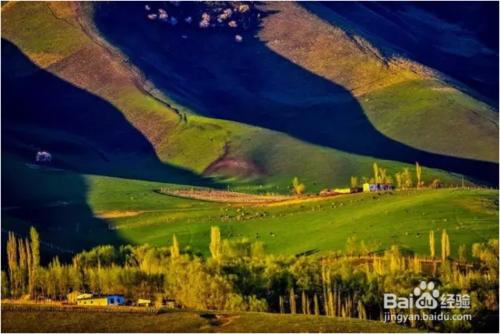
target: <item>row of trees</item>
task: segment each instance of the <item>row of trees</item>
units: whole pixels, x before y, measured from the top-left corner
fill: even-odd
[[[373,165],[373,177],[361,177],[362,183],[379,184],[389,184],[404,190],[409,189],[414,187],[421,188],[425,186],[425,182],[423,180],[422,171],[422,167],[417,161],[415,164],[415,170],[414,177],[409,168],[404,168],[394,174],[394,177],[390,175],[386,169],[381,167],[375,162]],[[359,178],[355,176],[352,176],[350,182],[352,188],[360,187]],[[442,186],[440,179],[434,179],[429,186],[433,188],[437,188]]]
[[[351,176],[350,181],[351,188],[358,188],[364,183],[393,185],[399,189],[406,190],[415,187],[418,189],[425,186],[422,176],[422,167],[417,161],[415,164],[415,179],[409,168],[403,168],[403,170],[396,172],[393,177],[388,173],[387,169],[380,167],[375,161],[373,164],[373,177],[363,177]],[[297,195],[301,195],[305,193],[306,187],[296,176],[292,180],[292,192]],[[438,188],[442,186],[442,183],[439,179],[435,179],[428,185],[432,188]]]
[[[9,232],[6,246],[7,250],[9,281],[10,285],[8,287],[12,295],[20,295],[27,294],[32,298],[36,298],[36,289],[39,277],[40,263],[40,247],[39,236],[36,230],[32,227],[30,230],[30,239],[16,238],[13,232]],[[2,281],[2,287],[7,288],[5,281]]]
[[[449,235],[443,230],[441,237],[441,260],[424,259],[393,246],[381,253],[374,252],[370,245],[350,239],[345,252],[336,252],[319,256],[281,256],[265,255],[263,245],[245,240],[223,240],[218,227],[212,227],[209,249],[211,256],[205,259],[184,251],[174,234],[171,244],[165,247],[139,246],[100,246],[76,255],[70,263],[61,263],[56,257],[46,266],[33,269],[33,261],[23,276],[18,273],[26,254],[26,243],[30,244],[31,260],[35,256],[33,251],[38,241],[34,231],[29,242],[9,235],[8,252],[9,272],[2,272],[2,296],[12,298],[41,296],[62,301],[70,291],[90,292],[99,294],[120,293],[131,299],[148,298],[155,300],[166,297],[175,299],[182,307],[200,309],[268,311],[286,313],[296,313],[383,320],[382,298],[385,292],[408,295],[420,280],[431,280],[439,284],[440,292],[469,293],[471,297],[473,320],[453,323],[429,322],[407,324],[435,330],[480,330],[484,319],[498,310],[498,239],[473,245],[471,252],[474,259],[466,264],[451,259]],[[430,255],[435,256],[434,231],[429,234]],[[393,312],[404,313],[409,311],[402,309]],[[30,276],[29,272],[36,272],[35,276]]]

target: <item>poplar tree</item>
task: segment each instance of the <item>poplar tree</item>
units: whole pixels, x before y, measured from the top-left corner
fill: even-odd
[[[429,239],[430,255],[433,259],[435,256],[435,239],[434,232],[432,229],[429,233]]]
[[[408,189],[412,187],[413,183],[412,177],[410,172],[408,168],[404,168],[402,173],[401,176],[402,188],[404,189]]]
[[[178,242],[175,234],[173,234],[173,240],[171,248],[171,255],[172,259],[175,259],[179,257],[180,255],[179,243]]]
[[[20,293],[23,294],[26,292],[27,281],[28,273],[28,265],[27,254],[24,241],[21,237],[18,240],[18,244],[19,266],[19,274],[18,272],[19,277]]]
[[[39,235],[36,229],[32,226],[30,229],[31,253],[31,263],[30,286],[31,288],[30,293],[32,298],[36,298],[36,287],[38,283],[38,279],[40,263],[40,244]]]
[[[378,168],[378,182],[376,183],[380,183],[384,184],[388,183],[387,180],[387,173],[386,169],[382,168]]]
[[[379,170],[378,166],[376,162],[373,163],[374,179],[375,183],[380,183],[379,174]]]
[[[2,270],[1,273],[1,294],[2,298],[7,298],[10,296],[9,285],[7,274],[6,272]]]
[[[445,229],[443,229],[441,239],[441,251],[442,261],[444,262],[450,255],[450,244],[449,237]]]
[[[303,314],[307,314],[308,313],[307,310],[308,307],[306,299],[306,295],[304,290],[302,290],[301,296],[301,300],[302,312]]]
[[[422,185],[421,177],[422,173],[422,169],[418,162],[416,162],[416,172],[417,184],[417,188],[420,188]]]
[[[396,180],[397,184],[397,188],[400,189],[402,188],[402,176],[400,172],[397,172],[395,175]]]
[[[27,272],[28,288],[28,292],[31,298],[33,298],[33,289],[34,289],[32,277],[33,269],[33,260],[30,243],[28,239],[25,239],[25,246],[27,258]]]
[[[18,280],[17,279],[18,265],[17,244],[16,239],[13,232],[9,232],[8,236],[7,247],[7,256],[9,272],[9,279],[10,283],[11,295],[15,296],[17,293]]]
[[[317,294],[315,292],[314,297],[314,314],[318,316],[319,315],[320,315],[319,301],[318,298]]]
[[[216,226],[212,226],[211,229],[211,239],[210,246],[209,246],[211,254],[213,259],[219,259],[221,254],[221,242],[220,229]]]
[[[292,287],[290,290],[290,298],[289,296],[290,302],[290,310],[291,314],[296,314],[296,304],[294,288]]]

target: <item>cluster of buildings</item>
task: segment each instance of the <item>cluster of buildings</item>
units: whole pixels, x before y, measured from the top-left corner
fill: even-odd
[[[324,196],[339,194],[346,194],[362,192],[371,192],[388,191],[396,189],[392,184],[377,184],[365,183],[360,187],[342,188],[326,189],[321,191],[319,195]]]
[[[154,306],[163,306],[169,308],[177,308],[180,306],[172,299],[159,298],[161,299],[155,303],[150,299],[140,298],[135,301],[126,299],[124,295],[119,294],[97,295],[89,293],[82,293],[74,291],[67,295],[67,303],[70,304],[82,306],[126,306],[124,305],[149,307]]]

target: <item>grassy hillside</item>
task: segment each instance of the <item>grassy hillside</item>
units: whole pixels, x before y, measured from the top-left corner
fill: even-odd
[[[388,18],[382,18],[362,5],[332,6],[315,3],[299,6],[275,3],[270,5],[270,10],[277,10],[276,14],[268,16],[259,35],[273,51],[318,75],[341,85],[356,96],[368,118],[377,129],[388,137],[416,148],[441,154],[498,162],[498,110],[462,92],[470,89],[439,72],[421,65],[404,56],[403,52],[383,52],[395,47],[384,39],[394,38],[398,28],[388,29],[384,25],[403,25],[395,14]],[[457,28],[435,18],[431,22],[454,37],[448,38],[448,43],[456,43],[465,36],[455,36]],[[406,11],[401,19],[417,21],[430,14],[416,12],[411,19]],[[418,36],[419,40],[435,42],[430,30],[428,36]],[[398,37],[403,45],[413,42],[411,34],[404,38]],[[448,135],[456,131],[464,138],[478,138],[476,142]],[[473,52],[494,53],[484,48]],[[302,29],[291,29],[299,22]],[[347,19],[357,15],[357,21]],[[461,47],[470,47],[468,43],[462,43]],[[489,148],[483,149],[485,142]],[[493,61],[493,67],[499,61]]]
[[[470,244],[494,236],[497,218],[494,190],[445,190],[381,196],[380,202],[366,195],[333,199],[323,203],[269,208],[249,207],[243,219],[236,208],[185,199],[172,198],[152,192],[160,187],[193,186],[225,187],[248,192],[288,192],[292,176],[299,176],[311,193],[327,187],[347,186],[351,175],[370,177],[374,160],[393,174],[419,160],[424,166],[424,180],[428,183],[437,178],[448,184],[460,184],[461,176],[443,170],[464,172],[491,182],[497,177],[498,126],[494,109],[450,84],[437,73],[405,59],[386,59],[370,44],[296,4],[267,4],[260,29],[244,34],[244,42],[235,44],[233,34],[189,32],[187,40],[182,37],[182,31],[145,22],[143,6],[122,6],[110,17],[108,3],[94,9],[74,3],[32,3],[10,2],[2,6],[2,163],[3,193],[2,211],[3,229],[24,233],[31,224],[39,227],[48,252],[54,249],[76,250],[102,243],[138,243],[167,244],[175,231],[183,245],[206,254],[209,225],[219,224],[225,237],[263,240],[270,253],[295,253],[343,248],[353,226],[360,226],[355,234],[361,240],[377,239],[382,248],[394,243],[425,253],[428,229],[449,229],[454,252],[460,243]],[[31,167],[35,151],[47,148],[54,156],[53,169]],[[402,233],[394,235],[393,226],[400,226]]]
[[[135,192],[127,192],[128,196],[107,190],[118,188],[117,179],[99,178],[91,181],[90,204],[95,212],[120,212],[126,210],[137,211],[136,216],[109,218],[109,223],[116,228],[116,233],[123,239],[134,243],[141,242],[157,245],[169,245],[171,236],[174,232],[183,246],[208,255],[210,225],[220,226],[223,238],[236,239],[244,238],[263,242],[267,251],[274,254],[290,254],[345,249],[347,238],[354,237],[371,245],[374,250],[382,250],[394,244],[423,255],[428,253],[428,231],[447,229],[452,241],[452,253],[456,255],[459,245],[471,246],[473,242],[484,241],[495,237],[498,227],[498,204],[496,191],[451,189],[447,190],[406,192],[376,195],[370,194],[349,195],[315,202],[307,202],[290,205],[250,206],[226,205],[175,198],[164,195],[154,194],[146,187],[135,187]],[[131,204],[131,196],[135,203]]]
[[[185,311],[169,312],[157,315],[141,314],[86,312],[46,312],[35,309],[31,312],[21,312],[10,310],[2,312],[2,331],[7,332],[234,332],[390,332],[407,332],[412,330],[404,327],[391,324],[386,324],[376,321],[366,321],[355,319],[329,318],[324,316],[285,315],[262,313],[234,313],[222,314],[221,320],[211,319],[209,314],[193,311]]]
[[[105,243],[117,244],[130,243],[136,244],[169,245],[173,233],[177,235],[182,247],[207,255],[211,225],[220,226],[223,239],[246,239],[263,242],[268,253],[275,254],[293,254],[345,249],[347,239],[354,236],[359,241],[363,240],[374,250],[382,250],[394,244],[423,255],[428,253],[428,232],[433,229],[437,234],[444,228],[450,233],[452,254],[457,254],[458,247],[462,244],[470,246],[475,242],[485,241],[496,236],[498,231],[498,192],[494,190],[445,189],[375,194],[360,194],[348,195],[312,202],[301,202],[286,205],[276,204],[265,206],[209,202],[174,197],[153,192],[163,187],[186,187],[181,185],[90,175],[80,175],[66,171],[35,170],[12,159],[3,163],[7,171],[17,170],[23,183],[7,180],[7,185],[14,183],[17,187],[31,189],[33,184],[37,184],[36,192],[20,191],[4,202],[2,217],[4,230],[12,230],[24,234],[32,224],[39,228],[43,240],[51,244],[74,251]],[[46,247],[43,251],[52,251]]]
[[[363,114],[358,102],[339,86],[334,94],[323,95],[332,85],[289,65],[278,56],[269,52],[278,52],[258,42],[238,46],[234,59],[240,59],[252,66],[244,66],[245,73],[252,73],[254,82],[267,83],[251,86],[263,98],[248,100],[244,80],[249,76],[238,70],[239,63],[226,63],[226,76],[238,74],[230,82],[233,96],[224,94],[240,107],[232,119],[270,128],[279,132],[232,122],[190,114],[185,122],[180,114],[191,111],[214,116],[211,102],[220,97],[220,93],[197,89],[213,96],[202,100],[194,96],[187,100],[176,93],[188,83],[187,92],[197,88],[188,75],[179,83],[182,73],[160,82],[151,74],[150,67],[143,67],[118,43],[118,51],[97,34],[86,14],[88,10],[74,3],[49,3],[33,4],[13,3],[2,8],[3,36],[28,57],[33,65],[25,65],[17,52],[12,56],[18,67],[8,66],[14,81],[21,87],[33,82],[33,77],[18,77],[15,72],[37,73],[37,67],[45,68],[48,72],[109,102],[116,110],[89,116],[77,123],[83,129],[92,129],[90,133],[81,133],[85,142],[103,151],[102,137],[123,138],[133,133],[108,124],[122,114],[121,123],[127,122],[138,131],[133,135],[151,144],[147,157],[135,156],[134,160],[153,160],[192,171],[196,174],[213,174],[231,178],[239,184],[249,179],[254,184],[265,184],[277,191],[286,187],[293,175],[303,176],[311,191],[334,185],[346,185],[351,175],[369,175],[373,160],[389,160],[382,163],[392,172],[405,166],[396,160],[412,162],[418,160],[426,166],[427,153],[405,148],[378,134]],[[24,114],[16,119],[16,126],[25,132],[14,137],[20,145],[39,147],[44,139],[26,128],[25,124],[33,120],[33,114],[43,115],[50,106],[41,105],[36,97],[27,101],[14,93],[11,102],[12,106],[22,105]],[[56,126],[60,133],[56,140],[63,142],[67,132],[74,134],[75,130],[66,124],[75,114],[71,105],[53,115],[60,120]],[[287,107],[292,116],[302,114],[304,108],[319,110],[316,115],[296,121],[297,127],[285,128],[275,126],[288,118],[287,113],[280,115]],[[339,119],[320,121],[332,102],[353,110],[353,118],[339,115]],[[392,69],[390,83],[416,77],[411,71]],[[261,120],[269,119],[269,112],[276,113],[273,123],[261,123],[245,118],[247,111],[252,113],[259,110]],[[112,163],[117,162],[116,151],[129,152],[131,147],[116,142],[113,152],[104,152]],[[267,18],[261,36],[267,36],[267,27],[273,31],[281,16],[272,14]],[[386,73],[385,67],[369,61],[363,53],[358,60],[346,54],[354,62],[371,65],[379,72]],[[211,61],[220,55],[216,51],[200,64],[212,73],[219,62]],[[125,34],[130,42],[144,41],[143,30],[139,26],[136,31]],[[256,63],[248,57],[261,50],[270,56],[267,63]],[[184,68],[173,63],[162,63],[159,76],[171,70],[171,74]],[[369,77],[376,75],[361,67],[359,72],[342,75]],[[430,180],[435,177],[451,181],[453,177],[436,171],[428,174]],[[300,20],[307,27],[320,21],[308,21],[310,15],[301,15]],[[466,162],[458,160],[444,163],[437,167],[442,168]],[[92,122],[98,116],[103,129],[97,132]],[[287,83],[274,74],[288,72]],[[68,152],[60,152],[57,147],[48,146],[55,153],[63,157]],[[93,169],[84,172],[117,175]],[[45,96],[54,91],[54,87],[46,86]],[[231,106],[232,102],[228,100],[222,105],[217,101],[218,107]],[[40,121],[34,126],[39,127],[53,126]],[[342,80],[326,78],[344,85],[350,89]],[[291,5],[280,11],[298,10]],[[225,81],[219,85],[223,90],[230,83]],[[208,45],[214,41],[212,37],[206,36]],[[326,105],[317,105],[315,101],[327,101]],[[307,101],[293,97],[308,96]],[[123,56],[128,57],[129,63],[121,61]],[[240,57],[242,51],[248,51],[246,57]],[[98,110],[89,104],[86,110]],[[489,132],[484,132],[484,137],[490,140]],[[228,70],[236,66],[237,74]],[[482,151],[492,145],[481,145]],[[432,137],[428,142],[434,144],[436,138]],[[310,92],[300,91],[310,86]],[[300,40],[291,35],[292,42]],[[223,37],[218,43],[226,43]],[[268,78],[260,80],[261,74]],[[16,90],[19,96],[23,90]],[[299,106],[290,109],[291,104]],[[333,144],[324,139],[334,140]]]

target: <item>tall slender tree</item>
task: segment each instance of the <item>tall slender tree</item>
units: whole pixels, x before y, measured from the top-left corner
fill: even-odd
[[[314,314],[318,316],[319,315],[320,315],[319,301],[318,298],[317,294],[315,292],[314,297]]]
[[[216,226],[212,226],[211,229],[211,239],[210,246],[209,246],[211,254],[213,259],[219,259],[221,255],[221,242],[220,229]]]
[[[395,175],[397,186],[398,189],[401,189],[402,187],[402,176],[400,172],[397,172]]]
[[[28,288],[28,292],[31,298],[33,298],[33,291],[34,289],[32,277],[33,269],[33,260],[30,242],[28,239],[25,239],[25,246],[27,257],[27,264]]]
[[[290,310],[291,314],[296,314],[296,302],[294,289],[293,286],[290,290],[289,294],[290,304]]]
[[[441,251],[442,261],[444,262],[450,255],[450,244],[449,237],[446,230],[444,229],[443,228],[441,239]]]
[[[22,238],[18,238],[18,244],[19,266],[19,274],[18,272],[19,277],[20,293],[23,294],[26,292],[26,288],[28,284],[28,254],[27,254],[24,240]]]
[[[380,183],[379,174],[379,170],[378,166],[376,162],[373,163],[374,179],[375,183]]]
[[[429,239],[430,255],[433,259],[435,256],[435,239],[434,232],[432,229],[429,233]]]
[[[175,259],[179,257],[180,255],[180,251],[179,244],[178,242],[175,234],[174,233],[172,239],[171,254],[172,259]]]
[[[413,186],[413,182],[411,174],[408,168],[404,168],[402,173],[401,174],[402,189],[408,189],[412,187]]]
[[[15,296],[17,294],[18,280],[18,265],[17,242],[13,232],[9,232],[8,236],[7,245],[7,256],[9,272],[9,279],[10,285],[11,295]]]
[[[40,241],[39,234],[36,229],[32,226],[30,229],[31,253],[32,262],[31,283],[32,289],[33,287],[32,294],[32,298],[36,298],[36,287],[38,283],[39,270],[40,266]]]
[[[418,162],[416,162],[416,172],[417,184],[417,188],[420,188],[422,185],[423,184],[421,180],[422,172],[422,168]]]
[[[307,314],[308,312],[308,308],[305,291],[303,289],[301,295],[301,300],[302,312],[303,314]]]

